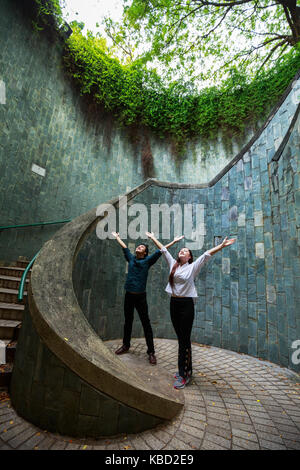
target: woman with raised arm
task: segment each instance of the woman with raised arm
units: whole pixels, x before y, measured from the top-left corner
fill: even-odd
[[[208,250],[194,261],[192,253],[188,248],[183,248],[179,251],[176,261],[167,250],[167,246],[163,246],[155,237],[153,233],[146,232],[146,235],[151,239],[164,255],[169,267],[169,281],[165,290],[171,296],[170,303],[170,314],[172,323],[178,339],[178,371],[175,375],[174,389],[184,388],[189,382],[192,375],[192,363],[191,334],[194,317],[194,299],[198,297],[194,282],[195,278],[201,269],[211,256],[224,248],[232,244],[237,240],[225,238],[222,243]],[[178,238],[182,240],[183,236]]]
[[[128,263],[128,272],[125,285],[124,314],[125,319],[123,341],[123,345],[114,352],[118,355],[127,353],[130,347],[132,328],[134,316],[134,309],[136,309],[140,318],[143,327],[147,348],[147,352],[150,364],[155,366],[157,362],[155,354],[152,329],[148,313],[148,307],[146,295],[146,286],[149,268],[158,260],[161,255],[161,250],[156,250],[152,255],[148,256],[148,245],[142,243],[136,247],[135,256],[129,250],[124,242],[116,232],[112,232],[112,234],[122,248],[125,258]],[[167,247],[172,245],[177,240],[173,240]]]

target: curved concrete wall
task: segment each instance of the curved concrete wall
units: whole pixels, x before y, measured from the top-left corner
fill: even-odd
[[[184,401],[170,387],[167,379],[158,389],[154,380],[152,385],[143,374],[136,372],[126,365],[106,347],[87,321],[82,312],[74,295],[72,273],[77,254],[86,237],[104,216],[96,216],[96,209],[78,217],[64,227],[49,241],[43,247],[33,265],[28,292],[28,301],[30,316],[26,316],[22,334],[18,342],[16,360],[14,365],[11,391],[13,406],[22,416],[40,426],[47,425],[48,429],[68,435],[96,436],[124,432],[137,432],[163,421],[172,419],[182,407]],[[88,425],[88,417],[84,420],[81,403],[85,401],[86,394],[95,398],[91,421]],[[68,378],[71,374],[76,393],[73,401],[69,389]],[[51,408],[47,399],[49,392],[57,408],[57,413],[51,415]],[[39,413],[36,413],[35,401],[37,389],[41,392]],[[146,182],[137,189],[128,194],[129,200],[150,183]],[[112,420],[107,423],[107,409],[111,409]],[[111,200],[111,204],[118,205],[118,201]]]
[[[10,389],[12,404],[19,415],[43,429],[68,436],[89,437],[109,436],[129,432],[139,432],[153,427],[162,422],[163,420],[130,407],[93,387],[79,376],[51,351],[41,339],[34,326],[28,309],[26,309],[18,344],[18,351],[14,367]]]

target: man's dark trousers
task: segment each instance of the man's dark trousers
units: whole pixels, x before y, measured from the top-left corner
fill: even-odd
[[[151,326],[148,314],[148,308],[146,296],[146,292],[142,293],[134,293],[126,292],[124,302],[124,313],[125,317],[124,332],[123,343],[126,347],[130,348],[130,344],[134,314],[134,308],[136,308],[140,318],[144,331],[147,347],[148,348],[147,353],[150,354],[155,353],[154,348],[152,327]]]

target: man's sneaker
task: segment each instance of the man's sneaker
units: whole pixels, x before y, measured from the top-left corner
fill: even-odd
[[[154,353],[150,353],[149,356],[149,361],[151,365],[156,365],[157,363],[157,361]]]
[[[120,355],[125,353],[128,352],[129,348],[130,347],[126,347],[125,345],[123,345],[115,351],[115,354]]]
[[[184,378],[180,376],[179,376],[177,380],[175,381],[173,385],[175,389],[181,389],[185,387],[190,381],[190,378],[188,377]]]

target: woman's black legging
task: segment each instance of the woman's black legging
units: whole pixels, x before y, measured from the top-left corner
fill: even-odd
[[[171,297],[170,304],[170,308],[171,320],[177,336],[179,345],[178,354],[178,363],[179,375],[185,378],[187,375],[192,373],[192,364],[191,337],[191,333],[194,317],[194,305],[193,298],[189,297]]]

